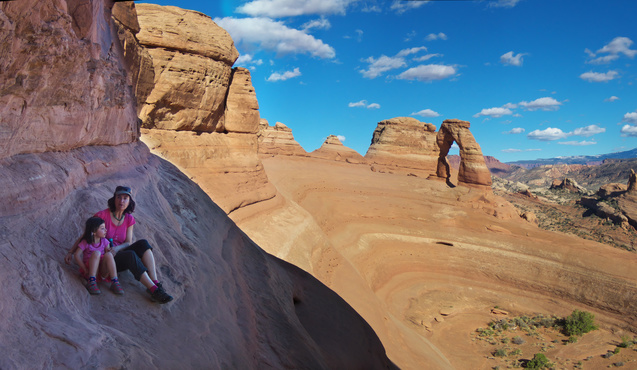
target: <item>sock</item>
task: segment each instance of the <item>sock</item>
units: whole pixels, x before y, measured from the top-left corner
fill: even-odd
[[[94,281],[96,281],[96,277],[94,276],[90,276],[89,278],[89,282]]]
[[[159,282],[159,280],[152,280],[155,285],[157,285]]]
[[[111,282],[118,282],[118,278],[111,278]]]
[[[156,285],[152,285],[154,286],[149,289],[151,293],[155,293],[154,292],[158,287]]]

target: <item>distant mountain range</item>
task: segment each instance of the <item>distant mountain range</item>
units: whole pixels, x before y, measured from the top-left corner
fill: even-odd
[[[637,158],[637,148],[627,151],[591,156],[573,156],[550,158],[546,159],[524,160],[512,162],[506,162],[506,164],[526,168],[533,168],[539,166],[545,165],[568,164],[574,164],[595,165],[600,164],[607,159],[630,159]]]

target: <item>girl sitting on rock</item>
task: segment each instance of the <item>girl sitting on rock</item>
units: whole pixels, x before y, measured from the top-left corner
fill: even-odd
[[[88,276],[88,281],[87,290],[94,295],[102,293],[98,287],[96,278],[98,271],[102,277],[106,274],[110,277],[111,285],[110,289],[116,294],[120,295],[123,294],[123,290],[118,280],[116,266],[109,242],[105,237],[107,232],[105,221],[99,217],[91,217],[86,221],[85,230],[74,254],[75,260],[80,267],[80,274]]]

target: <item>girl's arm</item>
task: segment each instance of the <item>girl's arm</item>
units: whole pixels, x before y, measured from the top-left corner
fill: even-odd
[[[133,229],[134,225],[132,225],[127,228],[127,232],[125,241],[121,244],[113,248],[112,251],[113,255],[114,255],[121,250],[125,249],[126,248],[132,243],[133,237]]]
[[[70,250],[66,254],[64,259],[66,264],[70,264],[72,260],[73,254],[75,253],[78,246],[81,240],[82,236],[80,236],[75,242]]]
[[[78,264],[81,270],[88,274],[89,272],[83,261],[83,250],[79,248],[77,248],[74,255],[76,263]]]

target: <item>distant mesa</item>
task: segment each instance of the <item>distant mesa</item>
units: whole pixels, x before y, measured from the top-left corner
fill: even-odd
[[[292,130],[284,124],[280,122],[276,122],[274,126],[270,126],[267,120],[261,118],[257,135],[258,139],[258,152],[259,156],[272,156],[276,155],[299,156],[307,156],[308,154],[293,137]]]
[[[338,137],[334,135],[329,135],[320,148],[310,153],[311,158],[312,157],[337,161],[344,161],[355,164],[365,163],[366,159],[356,151],[343,145],[343,144]]]

